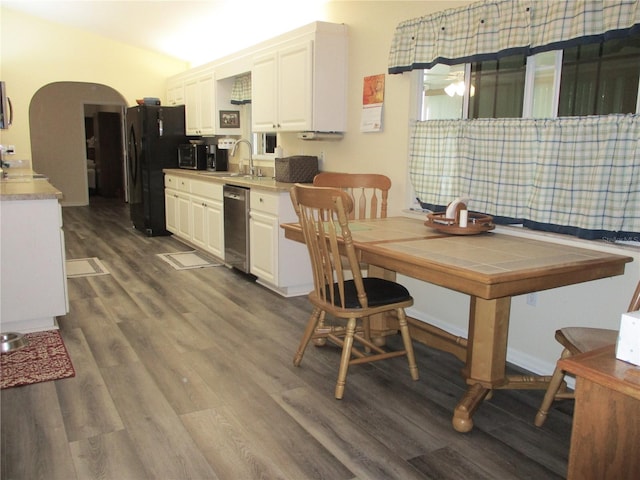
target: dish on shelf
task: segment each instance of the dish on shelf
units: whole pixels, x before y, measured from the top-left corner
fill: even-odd
[[[427,215],[426,226],[441,232],[456,235],[473,235],[483,233],[494,229],[493,216],[478,213],[468,212],[467,227],[460,227],[457,219],[446,217],[446,212],[435,212]]]

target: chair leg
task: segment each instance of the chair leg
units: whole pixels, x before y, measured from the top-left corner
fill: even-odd
[[[299,366],[302,360],[305,351],[307,346],[314,334],[321,318],[324,318],[324,311],[317,307],[314,308],[308,322],[293,361],[294,366]]]
[[[346,379],[350,360],[356,326],[356,318],[350,318],[347,323],[346,332],[343,342],[343,346],[337,382],[335,390],[335,399],[342,399],[346,383]]]
[[[322,337],[313,339],[314,346],[321,347],[326,345],[326,339],[325,337]],[[316,327],[316,329],[322,328],[324,325],[325,317],[326,313],[322,310],[318,321]]]
[[[401,334],[409,366],[410,374],[413,380],[419,380],[419,374],[415,358],[412,342],[404,309],[401,308],[396,310]]]
[[[368,341],[366,342],[371,342],[371,336],[370,317],[364,317],[363,319],[362,317],[363,330],[364,338]],[[366,344],[364,349],[366,353],[370,353],[371,352],[371,348],[367,345]]]
[[[541,427],[547,418],[548,412],[562,384],[565,375],[563,370],[558,366],[556,366],[548,386],[539,410],[535,418],[534,423],[537,427]],[[566,358],[572,355],[568,349],[564,349],[560,358]]]

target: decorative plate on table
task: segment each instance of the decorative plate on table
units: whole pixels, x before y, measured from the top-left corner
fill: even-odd
[[[473,235],[483,233],[494,229],[493,217],[489,215],[469,212],[468,219],[466,227],[461,227],[456,219],[452,218],[446,218],[446,212],[435,212],[427,215],[427,219],[425,225],[438,231],[454,235]]]

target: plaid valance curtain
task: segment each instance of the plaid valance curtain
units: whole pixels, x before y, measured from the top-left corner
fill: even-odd
[[[639,0],[487,0],[402,22],[397,26],[389,54],[389,73],[399,73],[416,69],[430,68],[439,63],[450,65],[485,60],[518,53],[532,54],[547,50],[553,50],[581,43],[588,43],[627,34],[632,30],[640,29],[640,9]]]
[[[506,119],[442,120],[418,122],[413,126],[411,135],[410,176],[418,198],[426,208],[441,209],[457,197],[467,197],[470,210],[490,214],[503,221],[518,223],[534,228],[576,235],[583,238],[640,239],[640,115],[611,115],[587,117],[567,117],[555,119]]]
[[[251,73],[242,75],[235,78],[232,88],[231,97],[230,103],[237,105],[251,103]]]

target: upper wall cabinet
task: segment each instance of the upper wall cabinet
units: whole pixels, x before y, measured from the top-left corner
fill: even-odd
[[[203,71],[186,78],[184,85],[186,135],[214,135],[216,122],[215,119],[216,110],[215,105],[215,79],[214,72],[212,69]]]
[[[313,25],[314,29],[311,33],[292,32],[293,39],[286,40],[286,35],[282,37],[282,43],[255,56],[252,71],[252,130],[257,132],[272,131],[302,131],[343,132],[346,127],[347,30],[345,25],[331,24],[318,22]]]
[[[237,106],[230,104],[230,94],[234,78],[251,71],[251,108],[252,130],[256,132],[290,131],[344,132],[346,128],[346,106],[348,41],[346,25],[321,22],[316,22],[213,62],[170,78],[167,82],[166,102],[170,105],[185,104],[186,118],[186,133],[190,135],[241,134],[243,130],[223,128],[219,125],[218,114],[220,110],[238,110]]]
[[[173,77],[167,81],[167,94],[166,92],[167,104],[170,106],[185,105],[184,90],[184,77]]]

